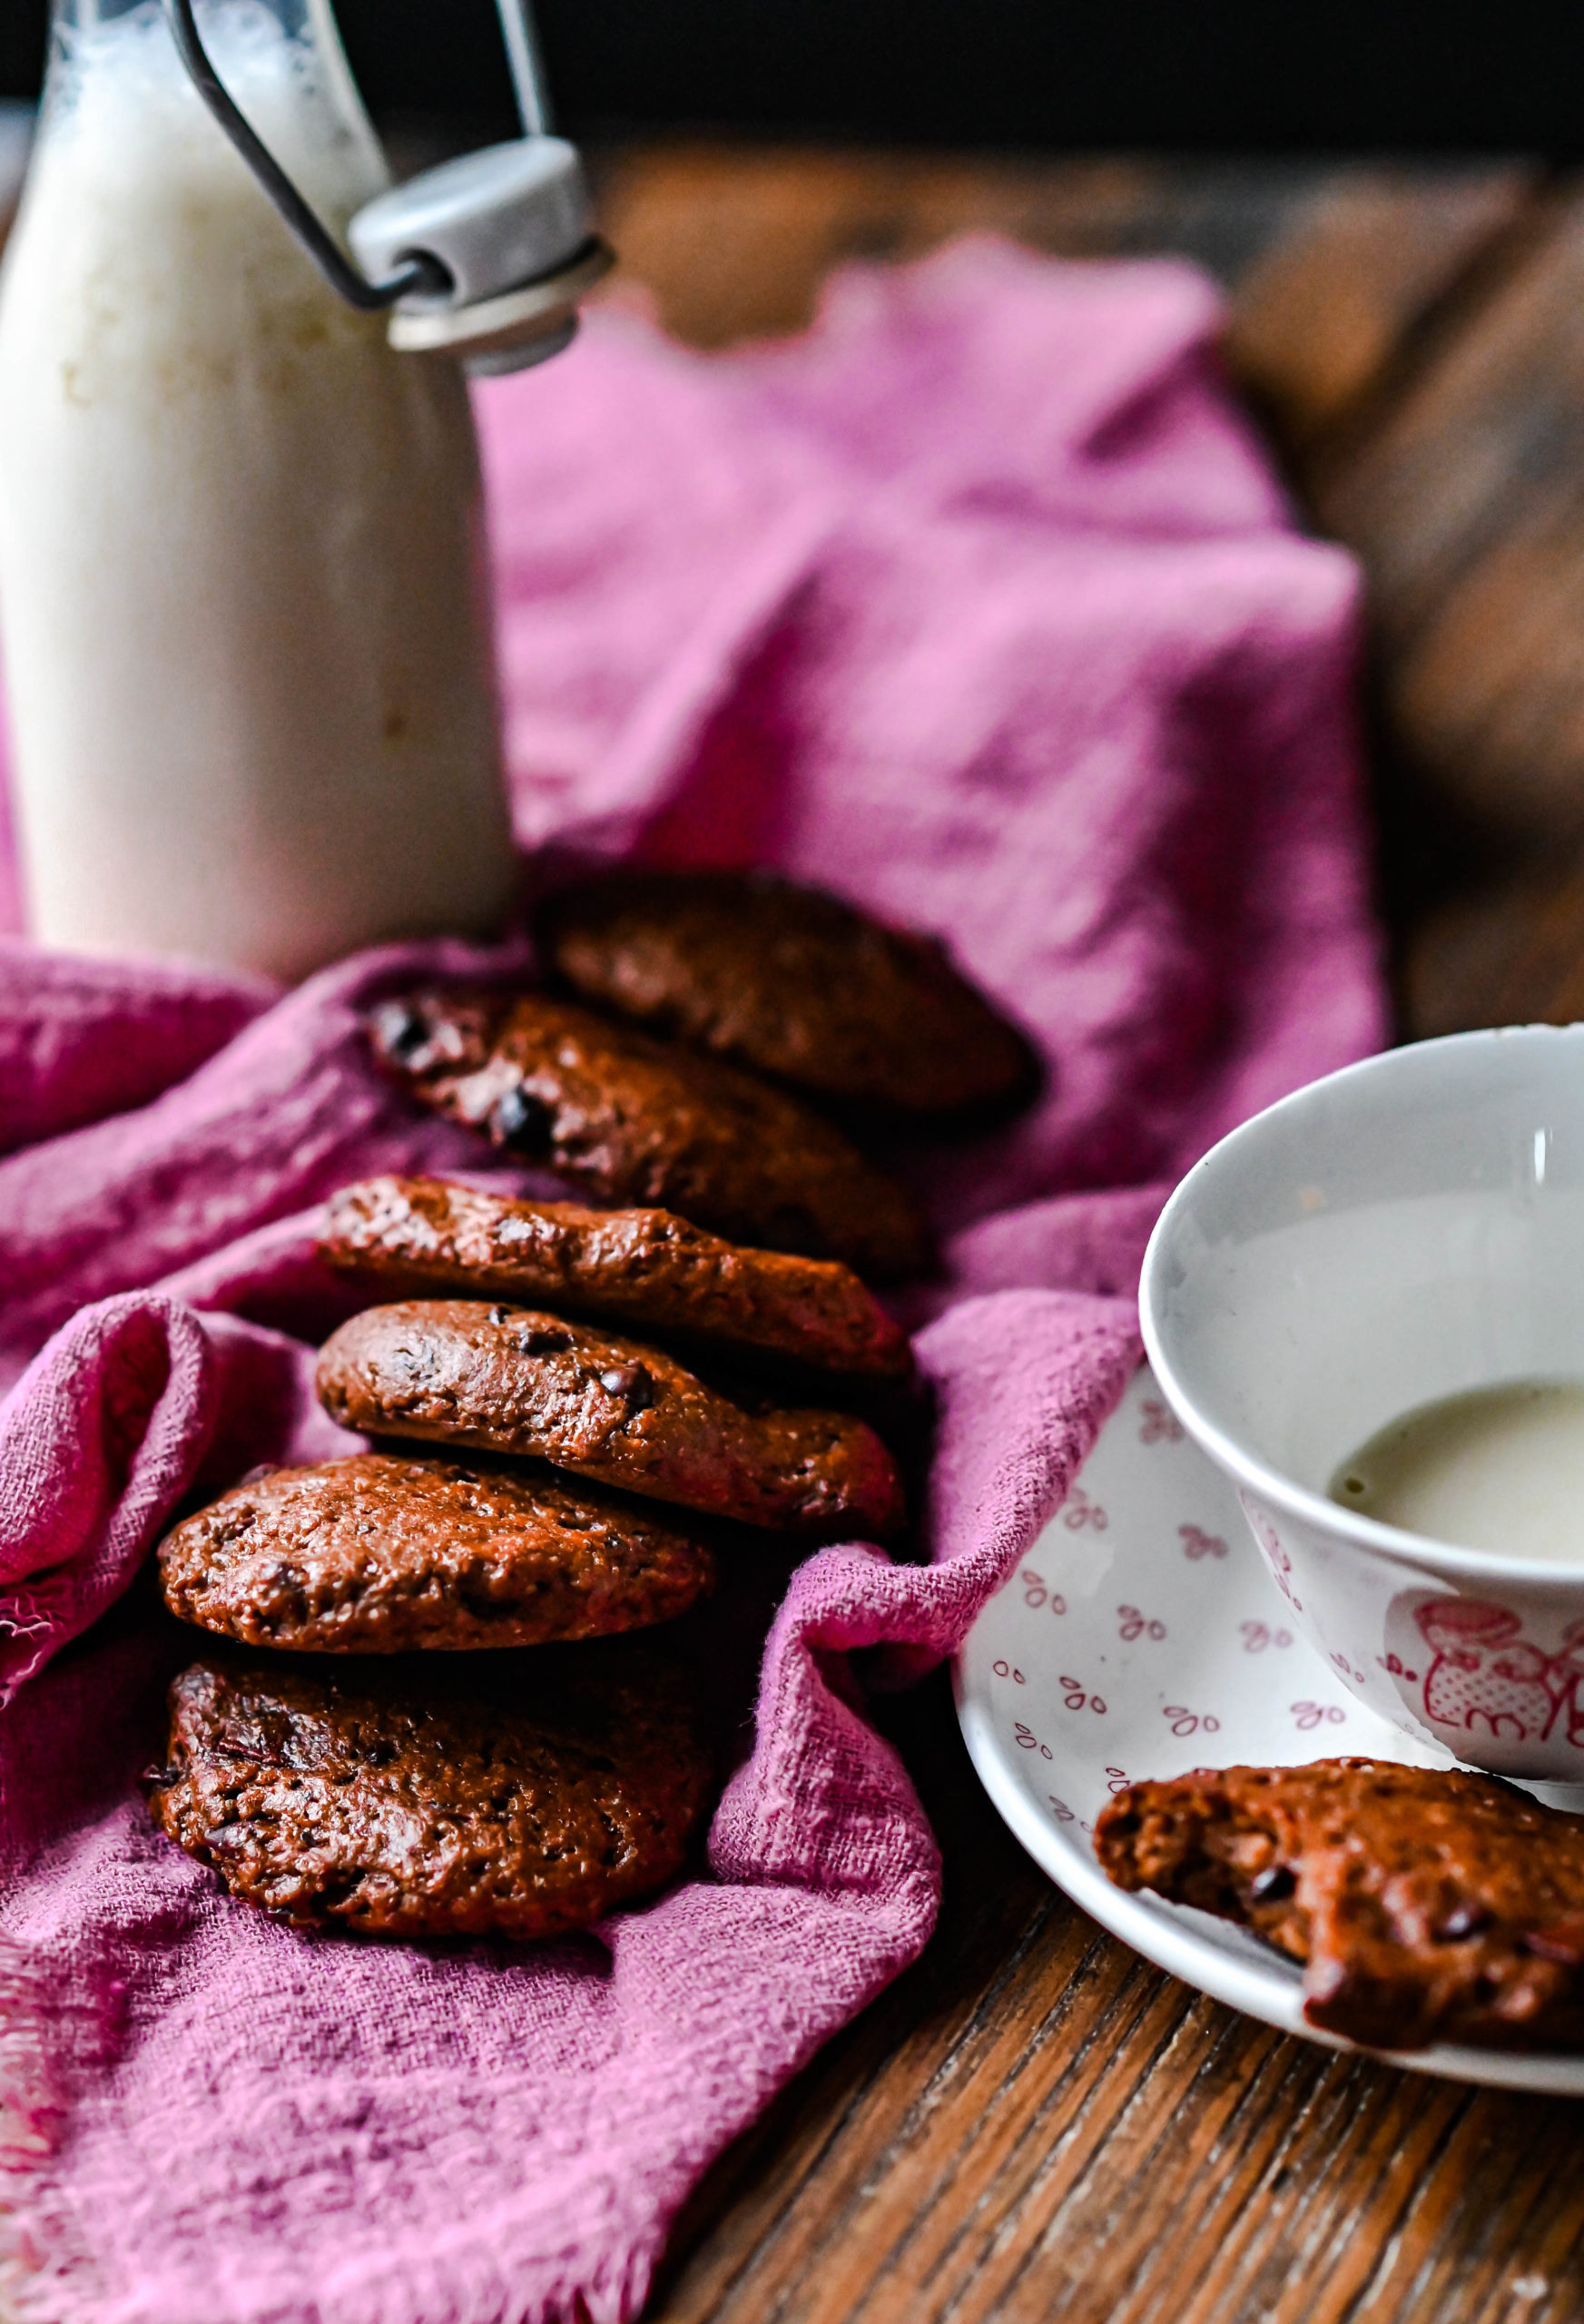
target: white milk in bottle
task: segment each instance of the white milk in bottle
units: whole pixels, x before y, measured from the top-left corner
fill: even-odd
[[[156,0],[57,0],[45,113],[0,287],[0,622],[11,716],[12,775],[32,931],[55,946],[178,952],[293,978],[358,945],[395,934],[487,930],[507,906],[513,878],[490,645],[477,448],[465,386],[454,363],[393,352],[382,320],[344,305],[292,239],[187,81]],[[206,0],[199,20],[231,94],[334,229],[386,182],[322,0]]]

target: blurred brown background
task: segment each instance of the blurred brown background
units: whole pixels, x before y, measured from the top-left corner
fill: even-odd
[[[541,33],[563,119],[580,136],[684,128],[1056,151],[1117,146],[1212,150],[1508,149],[1584,154],[1584,15],[1561,0],[537,0]],[[507,133],[511,110],[492,0],[337,0],[349,53],[376,113],[430,110]],[[0,0],[0,96],[34,94],[44,50],[46,0]]]

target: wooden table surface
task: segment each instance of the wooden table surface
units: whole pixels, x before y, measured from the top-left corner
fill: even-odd
[[[599,170],[606,227],[668,328],[700,347],[800,326],[827,268],[849,255],[909,255],[962,228],[994,228],[1064,256],[1183,251],[1210,266],[1232,294],[1225,352],[1314,525],[1360,553],[1372,592],[1371,756],[1382,841],[1381,882],[1402,1034],[1584,1013],[1584,187],[1519,163],[1416,167],[994,161],[689,145],[607,153]],[[1055,2317],[1108,2324],[1540,2323],[1584,2317],[1584,2108],[1426,2079],[1287,2039],[1193,1993],[1103,1935],[1021,1855],[976,1782],[941,1679],[882,1707],[945,1849],[945,1910],[925,1957],[828,2048],[708,2177],[678,2227],[649,2324],[1028,2324]]]

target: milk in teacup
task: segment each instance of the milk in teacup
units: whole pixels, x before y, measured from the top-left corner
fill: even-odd
[[[1327,1488],[1330,1498],[1350,1511],[1450,1545],[1520,1560],[1584,1564],[1584,1382],[1562,1379],[1502,1382],[1427,1403],[1392,1419],[1336,1468]]]

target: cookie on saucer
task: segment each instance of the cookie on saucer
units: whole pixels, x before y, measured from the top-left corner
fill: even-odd
[[[1096,1852],[1111,1879],[1241,1923],[1305,1965],[1304,2012],[1312,2024],[1372,2047],[1409,2050],[1441,2039],[1496,2047],[1584,2046],[1584,1817],[1551,1809],[1491,1776],[1341,1758],[1293,1768],[1234,1768],[1131,1785],[1103,1808],[1095,1829]]]

